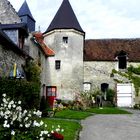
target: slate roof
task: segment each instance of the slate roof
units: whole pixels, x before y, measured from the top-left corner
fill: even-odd
[[[35,41],[36,43],[36,40],[42,50],[46,56],[54,56],[55,55],[54,51],[47,46],[44,42],[43,40],[44,38],[42,34],[43,33],[34,33],[33,35],[35,38],[34,42]]]
[[[79,23],[73,10],[69,2],[69,0],[63,0],[63,1],[55,16],[52,21],[45,33],[51,31],[55,29],[73,29],[77,30],[81,32],[84,32]]]
[[[14,29],[18,29],[24,33],[24,35],[28,36],[27,25],[26,23],[16,23],[14,24],[0,24],[0,29],[5,30]]]
[[[18,14],[20,17],[23,16],[29,16],[29,17],[33,19],[31,20],[34,20],[35,22],[35,20],[32,15],[29,8],[27,3],[26,0],[25,0],[23,4],[20,9],[19,8]]]
[[[116,61],[116,56],[122,51],[126,52],[128,59],[128,61],[140,61],[140,39],[97,39],[93,40],[85,40],[84,55],[84,61]]]

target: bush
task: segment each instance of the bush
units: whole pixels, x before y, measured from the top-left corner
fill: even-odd
[[[106,98],[108,102],[109,101],[113,104],[114,104],[115,92],[114,90],[110,89],[108,89],[106,94]]]
[[[41,118],[41,114],[43,114],[39,111],[34,109],[35,110],[24,110],[21,106],[22,101],[16,101],[12,100],[5,95],[7,94],[2,94],[3,97],[1,101],[0,110],[0,139],[3,140],[36,140],[41,139],[39,140],[44,140],[52,135],[55,131],[59,132],[63,129],[60,129],[60,126],[54,130],[49,131],[46,124],[41,120],[38,118]],[[61,136],[60,134],[59,136]]]
[[[31,82],[25,81],[27,80],[12,79],[2,78],[4,79],[0,79],[0,85],[3,85],[1,86],[0,87],[0,98],[2,98],[2,93],[6,93],[7,95],[8,96],[15,100],[22,100],[23,103],[22,106],[27,109],[31,109],[38,108],[39,106],[40,99],[39,97],[40,89],[40,85],[36,84],[38,83]]]

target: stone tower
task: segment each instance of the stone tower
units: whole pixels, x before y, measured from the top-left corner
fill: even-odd
[[[36,22],[31,13],[27,3],[26,0],[25,0],[18,12],[19,17],[20,17],[22,22],[27,24],[29,31],[30,32],[35,31],[35,22]]]
[[[47,29],[44,34],[44,40],[48,47],[55,51],[55,57],[49,57],[47,60],[47,86],[50,87],[55,87],[57,92],[57,97],[61,99],[69,100],[73,100],[76,94],[81,92],[83,89],[83,52],[84,40],[85,34],[80,25],[70,4],[68,0],[63,0],[63,1],[55,16]]]

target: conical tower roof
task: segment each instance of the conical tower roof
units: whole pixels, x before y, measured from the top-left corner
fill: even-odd
[[[54,18],[48,28],[45,33],[55,29],[73,29],[77,30],[81,32],[84,32],[80,25],[74,12],[69,2],[69,0],[63,0],[63,1]]]
[[[27,3],[26,0],[25,0],[18,12],[18,14],[20,17],[23,16],[29,16],[29,17],[33,19],[31,20],[34,20],[35,22],[35,20],[32,15],[29,8]]]

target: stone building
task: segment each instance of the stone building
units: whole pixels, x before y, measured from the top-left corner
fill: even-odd
[[[0,51],[1,55],[1,63],[3,66],[3,63],[12,65],[16,62],[18,66],[24,63],[29,56],[37,62],[40,66],[42,71],[41,76],[41,96],[43,95],[47,96],[54,95],[61,99],[69,100],[73,100],[76,94],[81,92],[84,90],[94,90],[97,88],[104,92],[110,88],[116,90],[117,95],[116,96],[120,102],[124,99],[120,98],[118,89],[121,89],[114,79],[116,78],[112,73],[113,68],[118,71],[125,72],[127,67],[131,65],[136,66],[140,65],[140,39],[97,39],[85,40],[85,33],[81,27],[73,10],[68,0],[63,0],[63,1],[55,16],[47,29],[43,34],[35,31],[35,20],[32,15],[26,1],[22,5],[18,13],[14,9],[11,5],[7,0],[1,0],[0,11],[2,15],[0,17],[0,36],[1,36],[0,41],[1,46]],[[139,97],[135,97],[133,87],[130,81],[124,78],[123,89],[132,89],[131,93],[129,94],[129,98],[125,96],[125,101],[126,103],[128,99],[131,106],[136,102],[140,102]],[[8,43],[11,43],[11,47],[10,49]],[[3,43],[3,37],[5,41]],[[3,55],[6,53],[8,55]],[[8,7],[9,9],[9,14],[8,11]],[[128,93],[125,94],[128,96]]]
[[[52,21],[46,31],[43,35],[45,44],[55,52],[55,56],[53,57],[49,57],[47,60],[47,66],[46,64],[47,70],[47,90],[45,91],[49,92],[49,90],[53,90],[57,93],[57,97],[63,99],[67,100],[71,100],[74,99],[75,95],[83,90],[83,57],[84,37],[84,32],[81,27],[70,4],[68,0],[64,0],[61,5]]]
[[[21,21],[17,13],[9,1],[5,0],[1,0],[0,5],[0,36],[1,34],[0,43],[0,58],[1,56],[0,63],[0,76],[13,76],[12,73],[14,65],[16,65],[16,66],[20,72],[19,74],[18,72],[18,77],[22,75],[22,70],[23,72],[22,65],[24,65],[27,58],[30,58],[28,54],[23,50],[24,46],[24,41],[28,36],[27,26],[25,24],[21,23]]]

